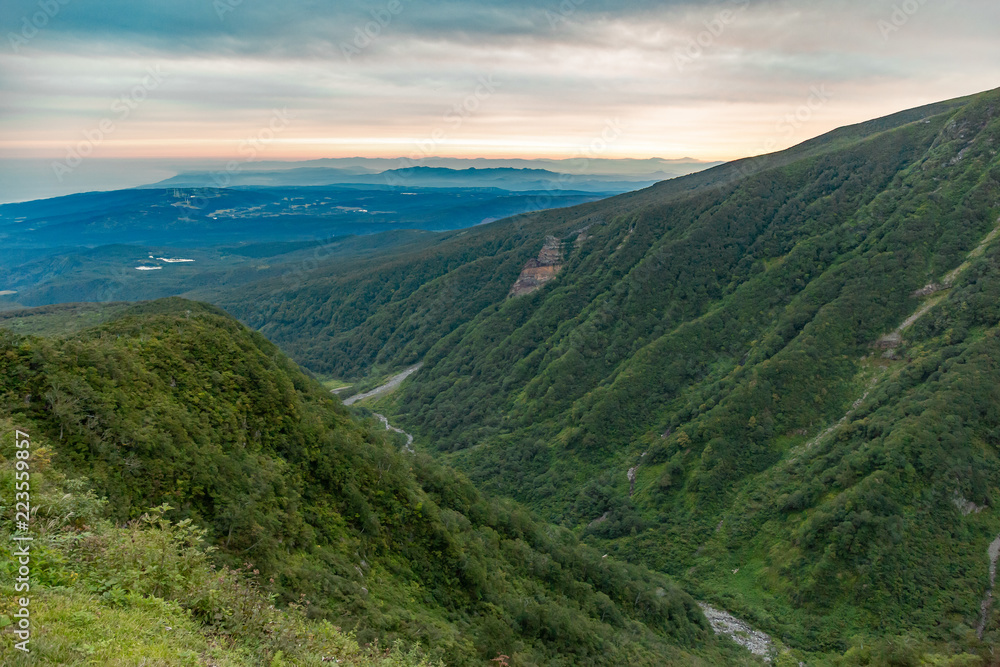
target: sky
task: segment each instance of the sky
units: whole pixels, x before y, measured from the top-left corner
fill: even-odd
[[[715,3],[684,0],[372,0],[368,2],[306,0],[3,0],[0,12],[0,159],[29,158],[74,170],[82,161],[111,158],[154,159],[286,160],[352,156],[391,157],[650,157],[725,160],[781,149],[837,127],[924,104],[1000,87],[1000,4],[994,0],[733,0]]]

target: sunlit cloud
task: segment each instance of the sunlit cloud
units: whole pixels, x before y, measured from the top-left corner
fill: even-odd
[[[38,10],[38,2],[5,2],[1,15],[9,43],[0,44],[0,155],[58,158],[109,117],[116,127],[93,149],[96,157],[227,157],[265,126],[274,110],[287,110],[294,120],[267,148],[267,158],[284,159],[347,155],[404,156],[431,142],[436,154],[567,157],[576,153],[613,121],[624,128],[608,156],[726,159],[782,148],[838,126],[1000,85],[1000,47],[993,30],[1000,22],[1000,5],[990,0],[928,0],[900,16],[897,2],[848,0],[820,2],[606,2],[595,0],[552,2],[440,2],[400,0],[396,14],[389,2],[336,3],[336,7],[305,0],[275,4],[257,0],[229,1],[223,13],[212,0],[71,0],[27,38],[11,41]],[[164,72],[164,81],[137,101],[129,97],[152,68]],[[809,117],[790,126],[782,120],[811,103]],[[811,102],[816,86],[829,92],[820,106]],[[121,98],[134,107],[121,119]]]

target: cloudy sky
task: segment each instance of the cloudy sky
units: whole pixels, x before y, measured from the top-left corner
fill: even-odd
[[[1000,87],[1000,4],[994,0],[733,0],[717,3],[682,0],[341,0],[4,0],[0,9],[0,158],[64,159],[76,149],[97,157],[220,158],[286,159],[347,156],[407,156],[566,157],[595,153],[608,157],[730,159],[785,147],[836,127],[935,101]]]

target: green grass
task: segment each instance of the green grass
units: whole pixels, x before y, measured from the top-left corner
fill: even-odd
[[[38,438],[31,462],[31,501],[36,509],[31,542],[31,590],[16,593],[9,521],[0,525],[0,663],[7,667],[35,665],[214,665],[218,667],[296,665],[322,665],[334,661],[367,667],[430,667],[417,650],[362,648],[354,638],[326,621],[309,620],[300,604],[276,609],[273,598],[260,588],[250,570],[217,569],[209,557],[214,549],[203,542],[204,533],[187,522],[174,523],[163,518],[166,507],[153,510],[141,520],[120,527],[101,518],[107,507],[78,481],[70,480],[51,467],[52,451]],[[29,596],[31,635],[28,655],[16,648],[17,599]],[[14,481],[14,461],[0,456],[0,502],[8,504]],[[13,423],[1,418],[3,449],[9,454]],[[5,519],[11,507],[3,506]]]
[[[124,597],[118,607],[105,604],[97,596],[72,588],[43,590],[31,594],[32,630],[30,657],[13,648],[7,633],[0,648],[0,660],[7,666],[50,665],[95,665],[121,666],[142,664],[151,665],[203,665],[207,659],[221,667],[242,665],[248,656],[242,651],[225,650],[218,646],[212,646],[200,627],[177,603],[130,594]],[[6,587],[3,591],[5,600],[14,600],[13,591]]]
[[[351,383],[336,379],[321,379],[322,386],[331,391],[339,389],[344,389],[352,387]]]

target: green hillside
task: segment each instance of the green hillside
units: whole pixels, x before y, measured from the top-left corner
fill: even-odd
[[[421,455],[411,455],[376,421],[359,422],[316,381],[306,376],[273,345],[213,307],[175,298],[133,306],[95,327],[57,338],[24,337],[0,329],[0,481],[5,499],[14,499],[14,426],[32,435],[33,544],[34,661],[26,661],[12,647],[13,569],[9,533],[0,536],[0,627],[2,664],[320,664],[336,658],[350,664],[416,665],[424,657],[451,665],[484,665],[503,655],[510,665],[753,664],[734,644],[717,641],[694,600],[664,576],[581,545],[569,531],[544,524],[514,504],[484,498],[467,479]]]
[[[448,236],[429,249],[399,253],[349,270],[325,265],[276,297],[266,281],[246,292],[217,294],[215,301],[261,331],[314,371],[351,381],[424,362],[423,368],[379,406],[428,450],[465,472],[483,490],[516,499],[611,555],[670,573],[699,595],[746,618],[816,661],[849,651],[853,664],[917,664],[922,652],[989,654],[1000,633],[1000,614],[979,608],[990,585],[988,548],[1000,531],[994,502],[1000,487],[999,349],[1000,245],[994,242],[1000,209],[1000,90],[836,131],[783,153],[735,163],[598,203],[512,219]],[[530,295],[508,298],[510,288],[549,234],[562,242],[561,269],[555,279]]]

